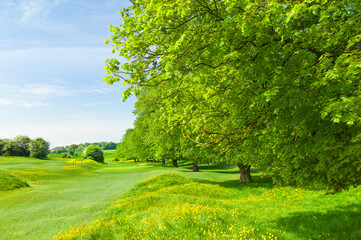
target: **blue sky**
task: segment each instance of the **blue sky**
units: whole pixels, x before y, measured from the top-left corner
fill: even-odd
[[[134,118],[132,113],[135,99],[132,98],[123,103],[121,99],[121,93],[124,88],[121,83],[109,86],[101,80],[105,76],[104,65],[104,59],[117,56],[111,56],[111,46],[106,46],[104,42],[110,34],[108,24],[120,25],[121,19],[118,11],[131,5],[128,1],[116,0],[0,0],[0,138],[12,138],[18,135],[26,135],[31,138],[42,137],[51,143],[52,147],[84,142],[109,141],[119,142],[126,129],[131,128]]]

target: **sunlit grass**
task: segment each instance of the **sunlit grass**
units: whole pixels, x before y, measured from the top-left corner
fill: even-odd
[[[0,191],[7,191],[12,190],[17,188],[28,187],[29,187],[28,183],[27,182],[20,179],[9,172],[4,170],[1,170],[0,168]]]
[[[337,195],[326,195],[326,190],[319,188],[288,186],[282,187],[273,185],[271,179],[263,178],[254,168],[252,171],[254,182],[241,184],[237,181],[239,173],[236,167],[224,166],[200,165],[200,172],[192,172],[188,162],[180,162],[180,168],[173,168],[170,161],[164,167],[160,163],[125,161],[114,162],[110,158],[105,165],[88,160],[74,162],[72,159],[50,159],[15,158],[0,158],[0,167],[20,179],[28,182],[30,186],[9,191],[0,191],[0,239],[50,239],[55,236],[61,239],[224,239],[361,239],[361,189],[355,188]]]
[[[325,190],[311,190],[295,187],[262,187],[263,183],[254,183],[251,187],[227,188],[214,184],[206,184],[192,181],[179,175],[165,174],[145,181],[139,184],[123,197],[117,201],[97,220],[90,224],[59,233],[54,239],[361,239],[361,227],[359,210],[361,205],[360,190],[356,189],[336,195],[325,195]]]

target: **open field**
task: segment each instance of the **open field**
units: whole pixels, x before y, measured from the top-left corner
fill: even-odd
[[[114,158],[115,152],[115,150],[105,150],[104,152],[104,156],[105,160],[109,160]],[[48,157],[52,159],[63,159],[62,156],[64,153],[58,153],[60,154],[53,153],[52,154],[48,154]],[[81,152],[77,151],[79,152],[74,152],[74,156],[72,156],[72,159],[80,160],[84,157],[82,157],[82,152]],[[66,153],[65,154],[69,155],[69,152],[64,152]]]
[[[276,187],[267,179],[261,177],[257,172],[253,170],[254,182],[249,184],[238,184],[237,179],[239,174],[236,168],[200,165],[201,172],[192,172],[185,161],[177,169],[170,166],[162,167],[160,163],[138,162],[112,162],[108,156],[108,166],[86,161],[74,164],[72,160],[62,159],[43,160],[28,158],[10,158],[0,157],[0,168],[10,172],[19,178],[27,181],[30,186],[9,191],[0,191],[0,239],[52,239],[55,235],[60,239],[158,239],[287,239],[361,239],[361,189],[355,189],[336,195],[325,195],[325,189],[303,188],[294,186]],[[165,173],[177,173],[147,180]]]

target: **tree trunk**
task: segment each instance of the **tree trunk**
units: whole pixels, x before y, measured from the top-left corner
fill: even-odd
[[[239,182],[252,182],[250,171],[251,166],[250,165],[238,164],[237,164],[239,168],[240,172],[240,178]]]
[[[198,165],[195,163],[193,163],[193,172],[199,172]]]
[[[172,162],[174,167],[178,167],[177,160],[174,160],[173,158]]]
[[[165,165],[165,159],[162,159],[162,165]]]

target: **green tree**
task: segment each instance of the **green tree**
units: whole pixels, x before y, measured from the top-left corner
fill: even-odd
[[[75,144],[71,144],[68,148],[69,152],[70,155],[74,155],[74,153],[77,149],[79,147]]]
[[[30,141],[29,146],[30,156],[36,158],[41,158],[46,157],[49,151],[50,144],[42,138],[37,138],[35,139]]]
[[[3,147],[2,150],[2,154],[5,156],[16,156],[17,151],[17,147],[14,141],[10,139],[4,139]]]
[[[83,152],[83,157],[86,159],[91,159],[98,162],[104,162],[104,158],[103,151],[101,147],[97,145],[89,145]]]
[[[15,142],[16,147],[16,151],[15,155],[18,156],[23,156],[27,157],[30,156],[29,145],[29,144],[31,140],[29,137],[21,135],[19,135],[13,139],[14,144]]]
[[[84,146],[78,145],[77,149],[76,150],[76,151],[81,152],[84,148]]]
[[[3,149],[5,144],[5,140],[4,139],[0,139],[0,155],[3,155]]]
[[[140,153],[139,155],[139,150],[141,150],[143,146],[142,144],[142,140],[139,134],[133,129],[127,129],[125,134],[124,134],[121,142],[118,146],[116,152],[116,156],[120,158],[124,158],[135,161],[141,158]]]
[[[106,68],[108,75],[104,80],[110,84],[122,79],[130,87],[122,93],[125,99],[133,93],[137,96],[150,93],[153,98],[162,100],[162,113],[169,123],[177,123],[183,127],[184,136],[194,136],[193,140],[217,148],[224,153],[243,145],[242,154],[249,155],[257,144],[268,145],[259,156],[272,156],[272,166],[279,169],[278,176],[285,182],[295,181],[301,184],[314,182],[323,183],[335,192],[361,183],[361,153],[360,149],[361,139],[360,77],[361,73],[361,28],[360,20],[361,2],[348,0],[336,1],[309,0],[305,1],[241,1],[235,0],[221,1],[201,0],[189,1],[178,0],[170,1],[160,1],[132,0],[132,6],[121,11],[123,21],[120,27],[110,26],[112,34],[108,40],[114,47],[113,51],[129,61],[121,65],[118,59],[108,59]],[[260,164],[261,157],[256,157],[246,165]]]

